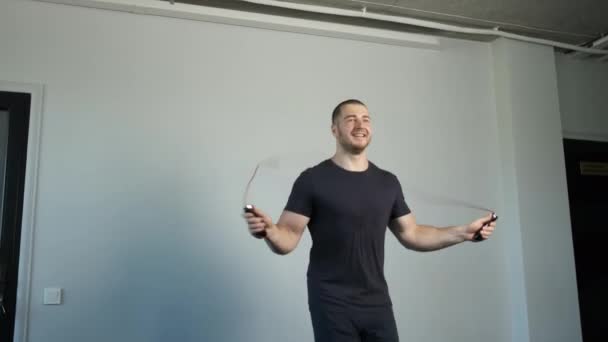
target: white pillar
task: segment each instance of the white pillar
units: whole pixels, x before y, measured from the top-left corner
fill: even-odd
[[[500,228],[509,230],[507,244],[511,292],[512,342],[571,342],[582,341],[580,320],[565,168],[554,53],[553,48],[498,38],[492,45],[496,98],[501,151],[504,207]]]

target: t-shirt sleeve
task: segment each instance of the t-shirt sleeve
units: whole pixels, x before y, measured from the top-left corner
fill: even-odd
[[[406,203],[403,193],[401,185],[397,177],[394,177],[395,184],[396,190],[396,194],[395,198],[391,212],[390,220],[409,214],[411,212],[410,209]]]
[[[312,214],[313,184],[310,169],[308,169],[301,173],[294,183],[287,203],[284,209],[310,218]]]

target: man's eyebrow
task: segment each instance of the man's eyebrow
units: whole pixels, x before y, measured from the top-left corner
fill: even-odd
[[[343,118],[345,119],[353,117],[357,117],[356,116],[355,114],[347,114],[349,115],[345,115]],[[364,115],[361,117],[365,118],[369,118],[372,116],[368,115]]]

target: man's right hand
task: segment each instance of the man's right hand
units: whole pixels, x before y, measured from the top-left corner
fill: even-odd
[[[270,217],[256,207],[254,207],[243,215],[248,225],[249,233],[253,236],[260,239],[267,236],[267,231],[276,228]]]

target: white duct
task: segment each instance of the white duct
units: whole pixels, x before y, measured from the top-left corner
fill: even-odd
[[[195,5],[180,3],[173,4],[169,1],[151,0],[33,0],[36,1],[79,6],[146,15],[156,15],[160,16],[244,26],[314,35],[346,39],[350,39],[410,47],[438,50],[440,46],[439,39],[434,36],[382,29],[370,28],[353,25],[342,24],[259,13],[255,13],[214,7]]]

